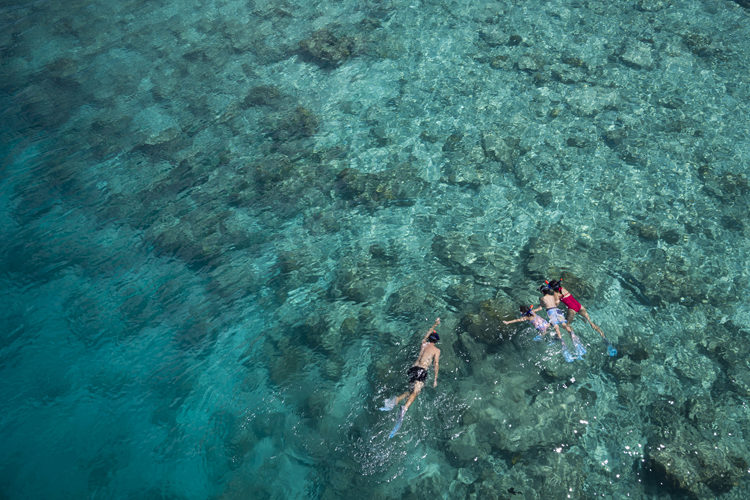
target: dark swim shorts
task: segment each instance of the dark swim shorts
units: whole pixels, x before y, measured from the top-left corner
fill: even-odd
[[[412,384],[417,381],[424,382],[426,379],[428,374],[427,370],[421,367],[417,366],[413,366],[407,371],[407,375],[409,375],[409,383]]]

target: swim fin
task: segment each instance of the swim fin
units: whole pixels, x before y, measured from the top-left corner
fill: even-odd
[[[612,357],[617,356],[617,349],[606,339],[604,339],[605,342],[607,346],[607,349],[608,355]]]
[[[572,341],[575,348],[576,355],[580,358],[585,354],[586,354],[586,350],[581,341],[580,338],[575,335],[576,334],[571,334]]]
[[[562,351],[564,358],[567,362],[571,362],[575,361],[576,358],[572,356],[567,347],[564,341],[561,338],[562,346]]]
[[[393,429],[392,430],[389,435],[389,439],[393,438],[400,428],[402,424],[404,416],[406,412],[406,407],[402,405],[401,409],[400,414]]]
[[[384,406],[379,408],[380,411],[388,411],[392,410],[395,406],[396,405],[397,397],[395,396],[390,398],[389,398],[384,401]]]

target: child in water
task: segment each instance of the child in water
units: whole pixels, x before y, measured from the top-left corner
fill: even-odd
[[[536,314],[536,310],[541,310],[541,306],[535,310],[532,305],[527,306],[522,304],[519,308],[522,315],[521,317],[513,320],[502,322],[507,325],[524,321],[529,321],[539,333],[535,339],[536,340],[541,340],[546,332],[550,325],[545,319]]]
[[[579,359],[587,352],[581,342],[567,322],[561,311],[557,307],[559,300],[550,286],[546,284],[539,288],[542,293],[540,300],[540,307],[545,309],[550,323],[554,328],[558,339],[561,341],[563,354],[566,361],[571,362],[575,359],[569,352],[560,332],[559,325],[562,325],[570,335],[574,346],[577,358]]]
[[[592,321],[585,307],[578,302],[573,296],[562,284],[562,277],[559,280],[545,281],[545,284],[554,291],[556,300],[561,302],[568,307],[567,320],[568,324],[572,323],[577,314],[580,314],[584,319],[595,331],[599,333],[602,339],[606,345],[609,356],[617,356],[617,350],[605,336],[599,326]]]
[[[539,333],[533,340],[542,340],[544,335],[549,328],[551,323],[536,314],[536,311],[540,311],[542,307],[533,308],[533,305],[521,305],[519,309],[522,315],[520,318],[502,322],[507,325],[524,321],[530,321]],[[571,362],[576,359],[569,351],[556,323],[552,323],[556,332],[550,334],[561,342],[563,355],[566,361]],[[577,337],[571,332],[572,338],[578,350]],[[581,345],[578,353],[579,357],[586,352]]]

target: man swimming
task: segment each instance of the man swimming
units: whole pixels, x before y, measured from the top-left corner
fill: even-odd
[[[440,323],[440,318],[437,318],[435,322],[426,333],[422,340],[420,352],[412,367],[407,370],[407,374],[409,377],[409,389],[400,395],[387,399],[380,410],[385,411],[391,410],[403,400],[406,399],[406,403],[401,408],[396,425],[390,434],[389,438],[393,437],[400,427],[406,412],[424,387],[424,383],[427,378],[429,365],[434,364],[434,376],[433,387],[437,386],[439,366],[440,349],[435,346],[440,338],[435,329]]]

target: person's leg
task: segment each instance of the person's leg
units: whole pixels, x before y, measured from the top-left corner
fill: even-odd
[[[581,316],[588,322],[591,327],[603,337],[604,337],[604,335],[601,329],[595,324],[593,322],[587,312],[585,308],[586,307],[582,307],[580,311]]]
[[[419,371],[419,367],[413,366],[406,372],[409,377],[409,386],[408,390],[397,396],[395,399],[394,405],[397,405],[408,396],[411,395],[415,388],[416,379],[418,375]]]
[[[414,389],[404,405],[405,410],[403,411],[406,411],[414,401],[420,392],[422,388],[424,385],[424,383],[418,380],[415,384]]]
[[[562,341],[562,337],[561,333],[557,324],[553,324],[557,339]]]
[[[576,311],[570,308],[568,308],[566,318],[568,324],[573,323],[571,322],[575,319],[576,313]]]
[[[566,361],[571,363],[575,359],[569,352],[565,342],[561,334],[558,324],[554,323],[553,325],[557,336],[557,340],[561,342],[562,347],[562,351]],[[564,327],[568,328],[567,323],[563,323]]]
[[[540,329],[537,329],[539,333],[538,334],[534,339],[535,340],[542,340],[549,331],[549,324]]]
[[[401,394],[402,395],[397,396],[396,401],[396,405],[400,403],[401,401],[412,393],[412,391],[407,391]]]

